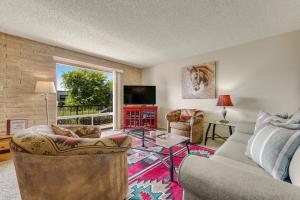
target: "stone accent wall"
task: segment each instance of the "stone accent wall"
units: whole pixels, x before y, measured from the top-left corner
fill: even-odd
[[[141,84],[142,70],[134,67],[107,60],[60,48],[14,36],[3,33],[0,33],[0,134],[4,134],[6,130],[6,123],[7,119],[27,119],[29,126],[42,124],[46,123],[44,96],[34,93],[36,80],[56,81],[56,64],[52,56],[57,56],[66,58],[95,64],[106,67],[122,69],[124,71],[122,80],[122,84]],[[56,123],[56,95],[54,94],[49,96],[50,123]]]

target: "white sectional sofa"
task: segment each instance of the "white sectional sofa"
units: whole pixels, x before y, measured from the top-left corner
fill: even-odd
[[[254,162],[245,155],[247,143],[254,131],[255,123],[249,122],[240,122],[236,128],[234,133],[218,150],[210,159],[204,158],[197,156],[188,156],[181,164],[179,172],[179,181],[184,189],[184,200],[300,200],[300,187],[287,182],[276,180],[268,174]]]

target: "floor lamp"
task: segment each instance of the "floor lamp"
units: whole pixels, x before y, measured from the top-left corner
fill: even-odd
[[[46,115],[47,121],[47,125],[49,125],[49,120],[48,103],[48,94],[52,93],[56,93],[56,88],[55,90],[54,82],[44,81],[37,81],[36,84],[35,91],[36,93],[40,93],[44,94],[45,98]]]

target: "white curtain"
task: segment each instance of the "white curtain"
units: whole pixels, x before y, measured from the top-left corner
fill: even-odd
[[[121,114],[122,96],[121,79],[121,73],[116,71],[113,71],[113,130],[119,130],[121,126]]]

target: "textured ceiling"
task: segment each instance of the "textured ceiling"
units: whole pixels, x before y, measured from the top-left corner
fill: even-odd
[[[0,0],[0,31],[20,36],[58,46],[83,52],[124,63],[142,67],[152,66],[173,60],[191,56],[214,50],[247,42],[290,31],[300,29],[300,0]]]

